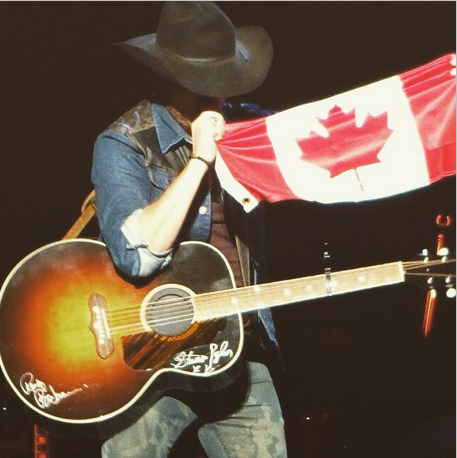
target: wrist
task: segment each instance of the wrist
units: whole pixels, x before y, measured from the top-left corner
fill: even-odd
[[[189,160],[193,160],[191,159],[197,160],[205,164],[210,170],[214,170],[214,164],[208,160],[197,154],[192,153],[189,158]]]

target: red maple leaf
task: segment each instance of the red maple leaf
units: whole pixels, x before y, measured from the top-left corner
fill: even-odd
[[[303,153],[301,159],[314,164],[329,171],[332,178],[348,170],[355,169],[362,166],[380,162],[377,157],[392,132],[387,126],[387,112],[375,117],[368,115],[361,127],[357,127],[355,121],[355,110],[345,113],[336,105],[330,111],[327,119],[321,121],[330,135],[326,138],[312,131],[308,138],[297,138],[296,140]]]

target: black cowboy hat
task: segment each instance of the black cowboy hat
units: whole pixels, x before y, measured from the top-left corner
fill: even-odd
[[[149,34],[115,44],[128,54],[160,75],[197,94],[212,97],[226,97],[240,95],[256,89],[264,80],[270,67],[273,53],[271,39],[263,28],[256,26],[250,26],[235,28],[229,19],[212,1],[166,1],[160,15],[157,33]]]

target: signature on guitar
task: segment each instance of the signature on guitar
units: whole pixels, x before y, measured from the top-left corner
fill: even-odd
[[[20,380],[20,384],[21,388],[26,395],[33,394],[35,400],[38,406],[44,409],[48,408],[52,405],[57,405],[64,399],[69,397],[77,392],[82,391],[82,388],[78,388],[68,392],[56,392],[52,386],[45,383],[36,378],[32,373],[28,372],[23,374]]]
[[[210,355],[201,354],[197,354],[192,350],[188,352],[183,351],[174,357],[175,363],[171,363],[171,366],[177,369],[183,369],[191,367],[193,373],[208,373],[213,371],[217,368],[221,358],[229,358],[233,357],[234,353],[229,347],[228,341],[223,341],[220,345],[213,343],[209,344],[210,351]]]

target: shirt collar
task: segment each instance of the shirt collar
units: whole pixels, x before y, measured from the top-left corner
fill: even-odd
[[[152,104],[152,117],[156,130],[159,144],[161,151],[165,154],[171,149],[184,141],[190,145],[192,142],[191,138],[175,120],[164,106],[156,104]]]

